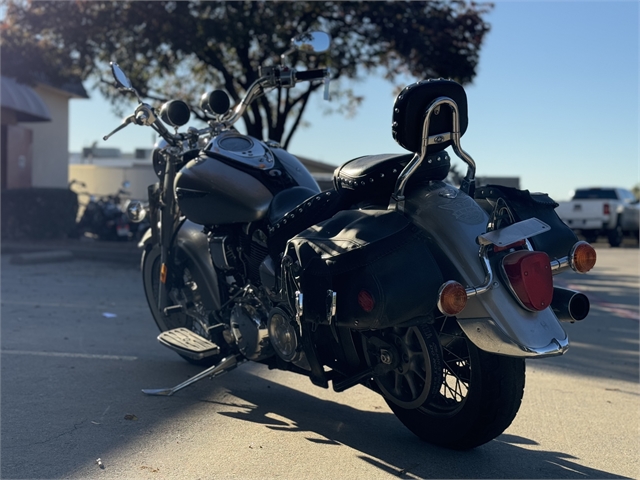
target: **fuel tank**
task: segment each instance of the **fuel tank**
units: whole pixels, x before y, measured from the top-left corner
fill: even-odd
[[[283,190],[296,186],[305,186],[319,192],[319,187],[308,171],[296,158],[279,148],[271,149],[264,143],[254,138],[230,131],[221,134],[211,140],[198,157],[187,163],[177,174],[174,186],[178,205],[182,213],[192,222],[203,225],[217,225],[254,222],[263,218],[266,214],[274,195]]]
[[[445,280],[456,280],[466,288],[482,286],[489,277],[479,253],[480,248],[476,240],[478,236],[486,232],[488,216],[472,198],[455,188],[442,182],[431,182],[406,193],[405,212],[413,222],[423,229],[428,239],[430,249],[436,259]],[[568,347],[568,338],[550,307],[540,312],[529,312],[517,304],[497,273],[499,266],[490,262],[489,269],[495,273],[490,288],[487,292],[470,297],[466,307],[457,317],[460,326],[474,344],[485,351],[512,356],[529,357],[549,356],[562,354]]]

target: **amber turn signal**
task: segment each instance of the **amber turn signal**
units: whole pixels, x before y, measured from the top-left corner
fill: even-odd
[[[438,295],[438,309],[444,314],[448,316],[454,316],[460,313],[465,308],[467,301],[467,294],[465,288],[459,283],[455,281],[448,281],[440,287]]]
[[[591,270],[595,265],[597,256],[594,248],[587,242],[582,241],[575,244],[570,254],[570,265],[573,270],[579,273],[585,273]]]

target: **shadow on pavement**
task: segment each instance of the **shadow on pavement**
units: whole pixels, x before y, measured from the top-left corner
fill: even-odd
[[[525,447],[537,444],[533,440],[506,434],[491,442],[474,450],[461,452],[448,450],[425,443],[408,431],[391,413],[366,411],[320,399],[255,376],[250,382],[252,387],[244,388],[247,382],[239,381],[230,386],[230,393],[251,405],[238,406],[237,412],[222,412],[218,414],[246,421],[261,424],[267,428],[281,432],[309,432],[308,441],[339,446],[344,445],[359,452],[358,457],[363,461],[399,478],[621,478],[620,475],[583,466],[576,462],[576,458],[562,452],[532,450]],[[274,414],[280,418],[273,419]]]

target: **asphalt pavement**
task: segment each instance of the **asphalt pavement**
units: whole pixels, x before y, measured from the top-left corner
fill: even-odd
[[[86,239],[35,240],[2,240],[0,247],[2,255],[7,255],[11,257],[11,264],[32,264],[70,261],[76,259],[113,262],[114,263],[135,265],[139,264],[142,251],[135,241],[101,241],[100,240]]]
[[[140,389],[173,386],[201,371],[156,342],[157,331],[144,300],[139,269],[140,251],[132,244],[50,242],[14,245],[2,243],[1,403],[1,479],[63,478],[134,479],[297,479],[492,478],[640,478],[639,435],[640,416],[638,302],[638,248],[597,247],[599,259],[594,272],[583,276],[571,273],[556,277],[563,285],[584,291],[592,301],[592,311],[586,321],[563,325],[572,340],[570,351],[562,357],[528,361],[525,397],[515,422],[500,437],[470,452],[454,452],[423,443],[399,422],[380,396],[359,386],[340,394],[313,386],[306,378],[249,362],[220,378],[200,382],[170,397],[146,397]],[[20,255],[40,254],[39,261],[20,263]]]

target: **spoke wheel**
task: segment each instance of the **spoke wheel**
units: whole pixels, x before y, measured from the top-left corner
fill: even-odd
[[[160,275],[161,261],[158,247],[146,250],[143,255],[142,264],[143,284],[148,304],[153,317],[160,331],[165,331],[182,327],[190,330],[224,348],[226,343],[220,339],[212,338],[208,331],[206,320],[206,312],[201,302],[197,284],[193,278],[187,264],[183,265],[171,275],[171,285],[168,296],[170,305],[182,305],[183,312],[166,315],[158,309],[158,295],[160,283]],[[214,364],[220,359],[222,355],[215,355],[199,360],[193,359],[180,355],[190,363],[203,366],[209,366]]]
[[[429,402],[421,406],[423,410],[443,415],[452,414],[461,409],[468,396],[471,380],[471,362],[468,339],[457,326],[455,320],[449,319],[442,322],[438,329],[438,336],[442,351],[442,362],[443,368],[442,381],[437,394],[433,396]]]
[[[435,332],[428,324],[405,328],[398,327],[384,330],[375,336],[376,342],[365,339],[365,349],[368,365],[385,372],[374,376],[375,382],[386,399],[403,408],[417,408],[435,393],[441,383],[440,350]]]
[[[460,328],[455,317],[439,317],[434,324],[438,345],[441,350],[441,373],[438,384],[420,406],[405,407],[385,395],[387,402],[400,421],[415,434],[424,440],[440,446],[462,450],[473,448],[490,441],[502,433],[511,423],[517,414],[524,391],[525,371],[525,359],[502,356],[481,351],[471,343]]]

